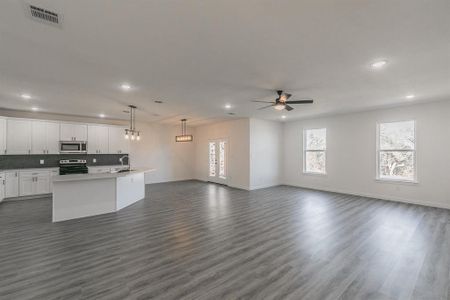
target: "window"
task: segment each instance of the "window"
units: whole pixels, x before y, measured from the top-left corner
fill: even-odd
[[[304,173],[322,174],[326,174],[326,127],[321,129],[307,129],[303,131],[304,148],[303,167]]]
[[[377,132],[378,138],[377,143],[378,147],[377,152],[377,174],[377,179],[388,180],[408,181],[412,182],[416,181],[416,154],[415,121],[404,121],[402,122],[382,123],[378,124]]]

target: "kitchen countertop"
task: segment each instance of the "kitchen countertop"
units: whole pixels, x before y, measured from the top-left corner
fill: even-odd
[[[145,173],[153,171],[157,169],[147,168],[143,168],[139,169],[135,169],[127,172],[115,173],[109,173],[87,174],[77,174],[61,175],[53,176],[53,182],[73,181],[88,180],[103,179],[123,177],[130,175],[141,173]]]
[[[29,171],[44,171],[55,170],[59,170],[59,167],[53,167],[43,166],[45,167],[31,168],[25,168],[5,169],[0,169],[0,172],[4,172]],[[130,167],[127,165],[123,165],[118,164],[114,165],[89,165],[86,167],[91,168],[117,168],[121,167],[126,168]]]
[[[117,168],[121,167],[123,168],[127,168],[130,166],[128,165],[123,165],[123,166],[119,164],[117,165],[89,165],[86,167],[91,168]]]

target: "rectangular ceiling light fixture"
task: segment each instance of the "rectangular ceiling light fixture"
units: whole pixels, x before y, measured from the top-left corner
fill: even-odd
[[[181,135],[176,136],[175,139],[176,142],[192,142],[193,140],[193,135],[186,134],[186,119],[182,119],[181,122]]]
[[[178,135],[180,136],[176,136],[176,142],[189,142],[193,141],[193,135]]]

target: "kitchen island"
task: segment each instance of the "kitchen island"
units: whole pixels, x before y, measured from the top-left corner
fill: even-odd
[[[145,189],[144,174],[153,171],[153,169],[142,169],[123,172],[116,172],[96,174],[83,174],[61,175],[53,177],[53,201],[52,220],[55,222],[114,212],[145,198]]]

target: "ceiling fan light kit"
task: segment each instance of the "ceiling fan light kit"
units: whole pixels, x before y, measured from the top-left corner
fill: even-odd
[[[285,109],[286,105],[282,104],[283,103],[279,103],[274,105],[274,109],[278,110],[282,110]]]
[[[181,119],[181,135],[176,136],[175,139],[176,142],[192,142],[193,140],[193,135],[187,134],[186,133],[186,123],[187,119]]]
[[[264,109],[269,107],[273,107],[276,110],[280,111],[284,109],[288,111],[290,111],[294,109],[290,104],[312,104],[314,100],[310,99],[298,100],[288,101],[288,100],[292,95],[288,93],[284,93],[282,90],[277,90],[278,98],[275,99],[275,101],[260,101],[256,100],[251,102],[270,103],[272,104],[259,108],[259,110]]]

